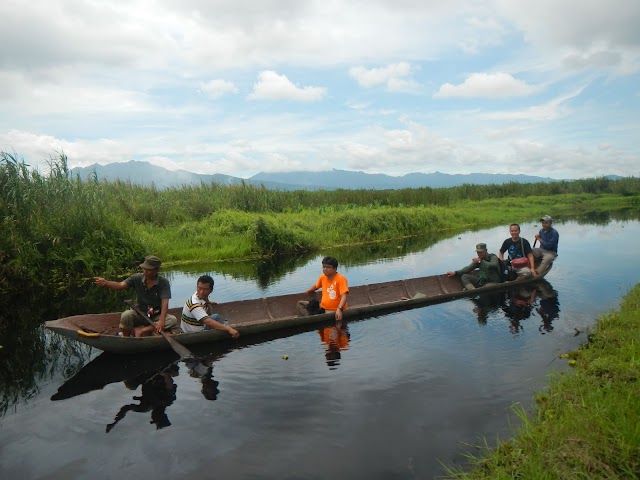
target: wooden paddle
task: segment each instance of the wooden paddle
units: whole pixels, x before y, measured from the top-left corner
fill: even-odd
[[[173,350],[180,356],[181,360],[190,359],[194,359],[195,357],[190,350],[183,345],[178,342],[170,335],[163,331],[160,331],[161,335],[165,338]],[[131,307],[139,316],[145,320],[151,325],[155,327],[155,325],[150,318],[146,315],[130,300],[125,300],[124,303]]]

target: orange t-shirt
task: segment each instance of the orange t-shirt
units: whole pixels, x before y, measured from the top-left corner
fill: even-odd
[[[315,285],[315,289],[322,288],[322,296],[320,306],[326,310],[335,311],[339,305],[342,293],[349,293],[347,279],[341,274],[336,272],[331,282],[326,275],[322,274],[318,279]],[[346,302],[342,309],[346,311],[348,307]]]

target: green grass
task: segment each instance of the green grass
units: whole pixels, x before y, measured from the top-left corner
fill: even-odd
[[[581,349],[562,356],[574,367],[571,372],[553,374],[548,391],[537,395],[535,411],[529,416],[519,405],[515,410],[523,422],[514,439],[498,444],[496,448],[481,445],[484,455],[469,458],[473,469],[466,471],[449,469],[447,478],[468,479],[629,479],[640,478],[640,283],[625,297],[619,310],[601,317],[594,332],[589,335],[589,341]]]
[[[333,205],[287,213],[259,213],[228,210],[216,212],[197,222],[190,221],[160,228],[149,224],[138,224],[137,234],[149,251],[153,251],[171,265],[190,263],[261,258],[296,254],[347,245],[360,245],[410,237],[446,233],[452,236],[468,229],[488,228],[513,222],[526,222],[534,220],[543,212],[566,217],[588,212],[606,212],[613,208],[627,207],[636,210],[633,197],[606,195],[564,194],[552,198],[538,197],[491,199],[473,202],[463,201],[449,207],[433,206],[406,207],[370,206],[365,207]]]

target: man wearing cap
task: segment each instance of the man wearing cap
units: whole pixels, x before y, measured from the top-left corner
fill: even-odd
[[[489,283],[501,283],[500,264],[498,256],[494,254],[488,254],[486,243],[478,243],[476,246],[477,257],[472,259],[471,264],[459,270],[446,272],[449,277],[457,276],[461,276],[462,285],[465,290],[469,290],[483,286]],[[478,272],[470,273],[477,269]]]
[[[155,327],[150,325],[138,316],[133,309],[126,310],[121,315],[119,327],[123,336],[131,336],[132,332],[137,338],[153,331],[159,333],[165,330],[169,330],[177,325],[177,317],[167,313],[169,300],[171,296],[170,282],[157,274],[161,265],[161,260],[155,256],[147,256],[141,266],[143,273],[134,274],[121,282],[109,281],[101,277],[95,279],[95,285],[115,290],[123,290],[135,287],[137,299],[136,306],[146,312],[154,323]]]
[[[539,263],[537,269],[538,275],[542,275],[547,272],[556,258],[559,240],[559,233],[552,226],[553,219],[549,215],[545,215],[540,220],[543,226],[535,236],[536,240],[540,242],[540,248],[534,248],[532,251],[536,264]]]

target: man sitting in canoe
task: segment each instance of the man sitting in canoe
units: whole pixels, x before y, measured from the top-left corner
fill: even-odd
[[[511,224],[509,230],[511,237],[506,239],[503,243],[498,253],[500,261],[505,261],[504,256],[505,251],[508,255],[507,262],[516,274],[519,279],[539,275],[535,267],[532,249],[528,241],[520,236],[521,229],[519,224]],[[528,265],[518,266],[512,262],[520,259],[524,259],[528,260]]]
[[[226,331],[234,338],[239,337],[239,332],[233,328],[222,323],[219,314],[209,314],[207,309],[215,302],[209,302],[209,296],[212,292],[214,287],[214,279],[208,275],[203,275],[198,278],[196,292],[189,298],[186,301],[182,311],[180,328],[182,332],[187,333],[213,329]]]
[[[319,309],[312,308],[311,302],[307,301],[299,301],[297,305],[298,311],[303,315],[308,315],[329,312],[335,312],[335,318],[336,322],[341,322],[343,317],[343,310],[348,310],[347,300],[347,296],[349,292],[347,279],[341,274],[337,272],[338,262],[336,258],[329,256],[322,259],[322,273],[315,284],[308,288],[304,293],[312,293],[321,288],[322,294]]]
[[[535,236],[536,240],[540,242],[540,248],[533,248],[532,251],[536,263],[538,263],[537,270],[538,275],[543,275],[548,271],[557,256],[559,238],[559,234],[556,229],[552,227],[553,218],[545,214],[540,220],[543,226]]]
[[[500,264],[498,256],[494,254],[488,254],[486,243],[478,243],[476,246],[477,257],[472,259],[471,264],[459,270],[446,272],[449,277],[457,276],[461,276],[462,285],[465,290],[469,290],[484,286],[489,283],[500,283],[501,279]],[[479,272],[470,273],[477,269]]]
[[[177,317],[167,313],[169,300],[171,296],[170,282],[158,274],[162,262],[157,256],[147,256],[140,266],[144,273],[138,273],[130,276],[122,282],[109,281],[101,277],[95,278],[95,285],[115,290],[123,290],[131,288],[135,288],[137,299],[136,306],[146,312],[154,323],[155,327],[148,324],[131,308],[122,313],[119,328],[123,336],[131,336],[132,332],[137,338],[153,331],[159,333],[164,330],[170,330],[177,325]]]

